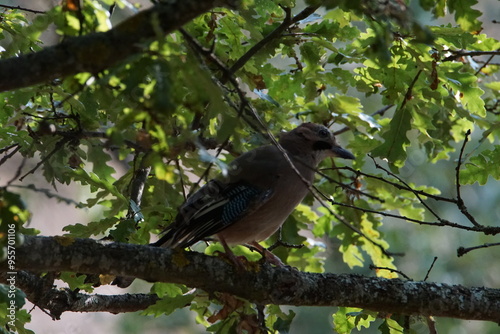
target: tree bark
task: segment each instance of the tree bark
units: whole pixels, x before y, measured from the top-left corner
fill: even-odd
[[[165,35],[177,29],[191,20],[214,7],[222,2],[215,0],[179,0],[162,2],[127,19],[109,31],[100,33],[94,33],[78,37],[69,37],[59,44],[45,48],[38,52],[7,59],[0,61],[0,92],[30,86],[83,72],[97,73],[116,64],[131,55],[142,51],[143,43],[159,34]]]
[[[35,272],[66,271],[93,274],[108,274],[137,277],[150,281],[178,283],[210,292],[222,292],[229,293],[259,304],[270,304],[304,306],[336,306],[357,307],[381,312],[411,315],[436,316],[500,322],[500,290],[481,287],[472,288],[463,286],[438,283],[409,281],[345,274],[340,275],[329,273],[321,274],[301,272],[293,268],[281,267],[273,267],[267,263],[260,265],[251,262],[249,270],[243,271],[235,268],[221,258],[194,252],[176,251],[145,246],[117,243],[108,243],[87,239],[77,239],[66,237],[40,237],[26,236],[24,244],[16,248],[16,258],[15,265],[18,270]],[[1,271],[7,271],[6,263],[1,263]],[[116,312],[117,308],[110,305],[110,312]],[[29,284],[24,284],[23,290],[30,289]],[[100,307],[98,311],[106,311],[105,307]],[[0,279],[5,282],[5,273]]]

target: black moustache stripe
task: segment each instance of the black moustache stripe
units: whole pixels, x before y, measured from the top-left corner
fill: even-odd
[[[317,151],[322,150],[328,150],[332,148],[332,145],[326,142],[322,141],[318,141],[313,144],[313,150]]]

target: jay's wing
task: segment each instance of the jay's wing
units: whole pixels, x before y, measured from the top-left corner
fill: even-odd
[[[274,161],[279,153],[274,146],[264,146],[246,153],[237,158],[230,166],[229,177],[222,181],[218,179],[211,180],[191,196],[187,200],[179,209],[179,212],[174,222],[168,227],[165,235],[153,245],[155,246],[178,247],[184,248],[221,231],[245,216],[255,211],[272,197],[275,182],[278,177],[280,159]]]
[[[263,190],[249,185],[242,182],[225,184],[217,180],[212,180],[194,194],[180,207],[179,212],[174,222],[168,228],[165,235],[154,245],[158,246],[163,245],[169,247],[188,247],[201,240],[217,233],[226,228],[244,216],[258,209],[261,205],[267,201],[272,194],[272,189],[266,189]]]

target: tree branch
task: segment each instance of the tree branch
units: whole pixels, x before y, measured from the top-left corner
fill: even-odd
[[[33,85],[83,72],[97,73],[118,63],[129,56],[142,51],[141,43],[157,36],[158,31],[167,34],[214,7],[222,2],[215,0],[179,0],[175,1],[162,2],[127,19],[109,31],[100,33],[95,33],[83,36],[67,38],[59,44],[45,48],[38,52],[7,59],[0,61],[0,92]]]
[[[62,313],[67,311],[76,312],[109,312],[115,314],[142,310],[155,303],[159,300],[159,296],[152,294],[137,294],[105,295],[95,294],[91,295],[73,291],[67,288],[61,289],[52,287],[52,282],[47,282],[47,278],[41,278],[34,274],[25,271],[17,272],[16,279],[16,286],[25,292],[28,300],[41,309],[45,311],[55,320],[59,320]],[[9,284],[7,280],[9,277],[8,273],[0,272],[0,283]]]
[[[95,274],[102,273],[117,275],[132,276],[152,281],[179,283],[202,289],[208,292],[226,292],[260,304],[269,304],[305,306],[342,306],[357,307],[382,312],[412,315],[438,316],[477,320],[500,321],[500,290],[480,287],[470,288],[464,286],[368,277],[359,275],[306,273],[285,267],[275,268],[266,263],[257,270],[245,271],[238,270],[220,258],[193,252],[182,252],[152,247],[117,243],[106,243],[89,239],[75,239],[67,237],[41,237],[25,236],[25,243],[16,249],[16,269],[21,270],[28,270],[36,272],[49,271],[70,271]],[[6,263],[1,263],[2,270],[6,270]]]
[[[453,61],[459,58],[467,56],[473,57],[478,56],[489,55],[493,56],[500,55],[500,51],[499,50],[495,51],[477,51],[457,50],[446,50],[452,54],[442,60],[443,62],[448,61]]]
[[[24,11],[36,14],[43,14],[46,12],[44,11],[35,10],[27,8],[26,8],[19,6],[10,6],[8,5],[0,4],[0,8],[4,8],[8,9]]]

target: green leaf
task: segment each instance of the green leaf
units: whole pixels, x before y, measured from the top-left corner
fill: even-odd
[[[178,309],[183,308],[190,305],[193,300],[195,296],[194,294],[188,294],[184,295],[178,295],[174,297],[164,297],[158,301],[153,305],[150,306],[140,314],[147,315],[152,315],[156,317],[163,315],[163,314],[168,315]]]
[[[460,182],[463,184],[472,184],[476,182],[483,186],[488,181],[488,177],[491,176],[498,181],[500,178],[500,170],[498,167],[498,163],[500,160],[500,146],[496,144],[494,150],[485,150],[476,156],[470,158],[468,162],[464,163],[466,168],[460,171]]]
[[[88,153],[87,158],[89,162],[92,162],[93,166],[92,170],[95,174],[100,176],[101,178],[109,181],[113,181],[112,174],[115,173],[115,169],[109,166],[106,162],[111,161],[111,157],[103,151],[103,147],[100,142],[99,145],[92,144],[88,146]]]
[[[403,328],[399,323],[394,320],[390,318],[386,318],[382,324],[378,327],[380,333],[385,334],[399,334],[404,333],[404,329]]]
[[[373,156],[386,159],[391,163],[391,167],[393,166],[399,168],[403,166],[407,156],[406,151],[407,146],[410,144],[409,140],[406,134],[411,128],[411,123],[412,117],[410,111],[406,108],[398,108],[395,113],[389,125],[389,130],[382,134],[384,141],[382,144],[377,147],[371,152]]]
[[[151,288],[151,292],[156,294],[158,297],[162,298],[166,296],[173,297],[177,297],[175,296],[181,295],[185,292],[178,284],[168,283],[162,283],[158,282],[153,284]]]
[[[478,10],[471,8],[478,3],[477,0],[448,0],[447,3],[449,9],[451,13],[455,12],[455,19],[465,31],[477,32],[482,29],[482,24],[477,18],[483,14]]]
[[[374,315],[369,312],[364,312],[360,309],[356,308],[343,307],[339,307],[337,312],[333,314],[333,321],[334,327],[336,332],[340,334],[349,334],[355,328],[360,331],[363,328],[369,328],[370,324],[378,318]]]
[[[475,37],[470,33],[458,27],[452,27],[450,25],[446,26],[435,26],[431,27],[431,31],[436,38],[436,45],[451,46],[457,49],[464,49],[469,47],[469,45],[475,42]]]
[[[460,68],[462,64],[454,64],[446,74],[447,83],[455,92],[460,94],[459,98],[466,109],[472,113],[482,117],[486,117],[486,111],[484,105],[484,101],[482,98],[484,91],[477,87],[477,78],[474,74],[467,72],[462,72]]]
[[[66,235],[79,238],[88,238],[92,236],[97,236],[102,234],[106,232],[110,228],[120,221],[120,219],[115,217],[110,217],[108,218],[104,218],[100,220],[91,222],[85,225],[79,223],[72,225],[68,225],[63,227],[63,231],[70,232]]]
[[[92,283],[85,283],[86,275],[79,275],[75,273],[71,272],[62,272],[60,275],[60,279],[67,283],[70,289],[72,290],[79,289],[83,290],[87,292],[92,292],[93,290]]]

